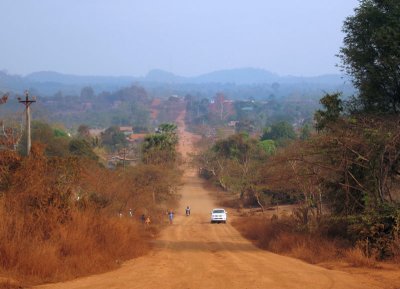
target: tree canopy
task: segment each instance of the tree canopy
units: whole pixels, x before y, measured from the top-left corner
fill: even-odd
[[[283,121],[274,124],[269,128],[267,128],[261,138],[261,140],[266,140],[268,139],[276,141],[277,145],[281,145],[285,144],[288,140],[290,140],[296,139],[296,134],[294,130],[292,125],[287,122]]]
[[[315,126],[318,131],[323,130],[328,124],[336,121],[340,116],[343,110],[343,106],[342,101],[340,98],[341,93],[335,93],[333,94],[326,94],[320,101],[323,107],[323,110],[320,109],[316,111],[314,115],[314,119],[316,123]]]
[[[392,113],[399,114],[400,108],[400,2],[391,0],[362,0],[359,7],[355,9],[355,15],[348,17],[344,23],[343,31],[346,35],[344,39],[344,45],[341,49],[340,54],[342,66],[347,73],[353,77],[353,83],[359,91],[359,96],[353,99],[354,109],[358,111],[363,111],[373,113]]]
[[[163,164],[173,162],[176,160],[176,145],[178,144],[177,127],[175,124],[165,123],[158,127],[157,133],[148,135],[145,138],[142,146],[143,158],[144,163],[149,164]]]
[[[116,149],[117,147],[121,147],[125,145],[126,145],[127,141],[125,136],[121,131],[120,132],[118,127],[114,126],[107,128],[101,135],[102,143],[102,144],[112,149]]]

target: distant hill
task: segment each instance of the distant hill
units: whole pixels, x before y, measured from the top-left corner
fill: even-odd
[[[87,86],[93,87],[97,92],[104,91],[113,91],[137,83],[149,87],[155,84],[173,84],[176,86],[184,85],[185,86],[192,85],[196,86],[215,85],[223,86],[230,85],[239,85],[246,86],[259,84],[268,85],[275,83],[282,85],[315,87],[328,89],[336,87],[341,87],[344,83],[349,84],[349,81],[339,74],[325,75],[310,77],[288,76],[281,76],[263,69],[251,68],[237,68],[239,69],[220,70],[192,77],[185,77],[176,75],[170,72],[159,70],[152,70],[144,77],[122,76],[82,76],[66,74],[50,71],[44,71],[32,73],[26,76],[12,75],[8,74],[4,71],[0,71],[0,91],[15,91],[21,93],[22,90],[28,89],[44,95],[51,95],[58,91],[73,94],[79,93],[82,87]]]
[[[50,71],[43,71],[39,72],[35,72],[28,75],[23,78],[31,82],[45,82],[65,84],[73,85],[76,84],[87,85],[105,83],[114,83],[118,84],[123,83],[131,83],[134,79],[134,77],[122,77],[100,76],[81,76],[66,74]]]
[[[344,81],[342,75],[338,74],[329,74],[311,77],[287,76],[279,76],[279,75],[263,69],[251,68],[237,68],[239,69],[220,70],[205,74],[193,77],[182,77],[166,71],[160,70],[152,70],[143,78],[137,80],[164,83],[182,83],[203,84],[212,83],[246,85],[272,83],[276,82],[283,83],[305,83],[303,82],[312,83],[341,83]]]
[[[274,82],[279,81],[280,77],[276,74],[273,73],[266,70],[253,68],[238,68],[240,69],[221,70],[205,74],[199,76],[194,78],[195,83],[223,83],[246,84],[270,83]]]
[[[146,76],[146,77],[139,80],[144,81],[160,83],[183,83],[188,82],[190,78],[181,77],[169,72],[163,70],[155,69],[156,70],[151,70]]]

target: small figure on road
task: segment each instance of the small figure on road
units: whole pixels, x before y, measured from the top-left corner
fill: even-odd
[[[141,218],[141,222],[144,223],[145,223],[146,218],[144,213],[143,215],[142,213]]]
[[[190,206],[187,206],[185,210],[186,214],[186,216],[190,216]]]
[[[170,210],[168,214],[169,218],[170,225],[171,224],[173,224],[173,220],[174,214],[172,210]]]
[[[151,221],[150,217],[148,216],[145,221],[145,223],[147,226],[150,225]]]

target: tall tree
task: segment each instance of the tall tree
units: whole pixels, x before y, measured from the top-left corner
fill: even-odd
[[[142,146],[143,158],[144,163],[149,164],[164,164],[174,162],[176,159],[176,146],[178,143],[178,137],[176,131],[177,127],[175,124],[165,123],[160,125],[155,134],[147,135],[145,138]]]
[[[344,39],[344,45],[340,51],[340,57],[342,62],[342,66],[347,73],[352,76],[355,87],[359,89],[359,96],[354,98],[355,110],[376,113],[400,113],[400,5],[400,1],[388,0],[361,0],[360,6],[355,9],[355,15],[349,17],[344,21],[343,31],[346,35]]]
[[[101,138],[102,144],[108,147],[113,150],[114,150],[127,144],[127,141],[125,136],[121,131],[120,132],[118,127],[114,126],[107,128],[101,135]]]
[[[60,129],[55,129],[47,123],[39,121],[32,121],[31,127],[32,129],[32,142],[41,143],[45,145],[45,154],[48,156],[66,156],[70,153],[68,147],[70,139],[68,135]],[[23,136],[19,145],[21,154],[26,154],[26,137],[26,130]]]
[[[72,155],[88,158],[94,160],[98,160],[98,157],[94,152],[91,145],[87,140],[78,138],[76,139],[72,139],[69,144],[69,151],[70,151]]]
[[[296,139],[296,134],[294,130],[292,125],[290,123],[283,121],[274,124],[269,128],[267,128],[261,138],[262,141],[270,139],[275,141],[277,145],[284,145],[290,140]]]
[[[331,123],[334,123],[340,116],[343,110],[343,106],[342,101],[340,98],[341,93],[336,93],[332,94],[326,94],[320,101],[324,109],[317,110],[314,115],[314,119],[316,123],[315,126],[318,132],[324,129]]]
[[[86,86],[81,89],[80,97],[83,99],[90,99],[94,98],[95,94],[93,88],[89,86]]]

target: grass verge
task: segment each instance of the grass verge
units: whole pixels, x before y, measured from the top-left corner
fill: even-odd
[[[272,252],[300,259],[312,264],[334,261],[344,261],[352,266],[359,267],[376,267],[377,263],[374,256],[367,257],[360,248],[354,247],[347,241],[339,239],[331,239],[318,233],[300,232],[295,229],[293,222],[290,218],[284,218],[272,221],[270,218],[259,216],[250,216],[252,217],[238,218],[231,223],[243,236],[249,239],[259,247]]]

